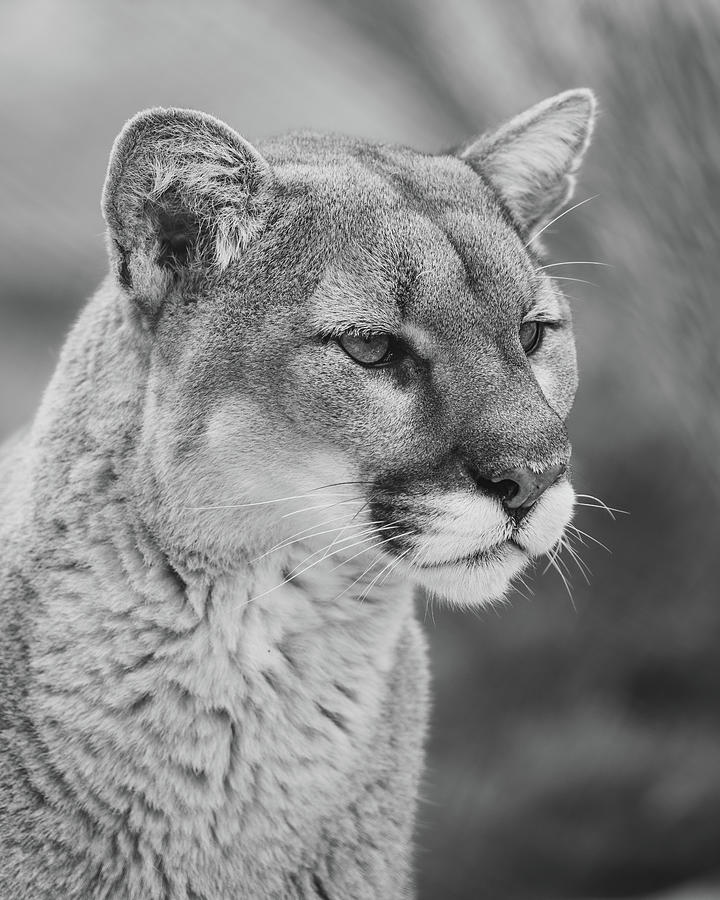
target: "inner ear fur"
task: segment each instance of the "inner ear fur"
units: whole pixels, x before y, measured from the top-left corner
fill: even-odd
[[[458,155],[492,183],[522,229],[531,236],[550,220],[554,212],[568,202],[574,191],[575,177],[590,141],[596,112],[596,100],[589,89],[578,89],[562,93],[541,102],[511,120],[495,131],[482,136],[465,146]]]
[[[141,112],[128,121],[113,145],[102,200],[102,210],[108,229],[110,258],[116,277],[125,290],[152,307],[157,307],[167,292],[186,274],[198,275],[213,269],[220,271],[236,260],[265,223],[272,186],[272,173],[266,160],[233,129],[211,116],[191,110],[158,108]]]

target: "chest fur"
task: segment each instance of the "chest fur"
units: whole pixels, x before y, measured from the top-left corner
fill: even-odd
[[[342,588],[317,573],[314,580],[280,585],[280,574],[267,571],[260,580],[225,579],[181,585],[166,566],[144,564],[120,588],[108,582],[109,559],[104,559],[104,579],[99,583],[96,563],[65,570],[49,592],[43,621],[55,623],[52,629],[37,628],[33,659],[33,702],[53,773],[59,773],[90,826],[83,831],[89,859],[113,861],[150,896],[159,877],[222,886],[253,883],[253,875],[301,866],[325,830],[357,790],[372,756],[379,723],[385,711],[398,642],[410,611],[409,597],[393,597],[382,603],[329,603]],[[112,565],[128,568],[131,559],[119,556]]]

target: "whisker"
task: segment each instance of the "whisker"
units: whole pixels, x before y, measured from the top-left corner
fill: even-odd
[[[341,500],[331,504],[316,506],[311,506],[289,512],[281,515],[281,518],[287,518],[292,516],[301,514],[305,512],[318,510],[329,509],[344,503],[358,502],[364,498],[357,496],[355,497],[351,497],[345,500]]]
[[[589,577],[593,574],[589,568],[581,558],[575,549],[568,540],[564,541],[564,545],[587,584],[590,584]]]
[[[255,501],[237,504],[223,504],[200,506],[192,506],[182,507],[186,510],[197,511],[209,510],[232,509],[238,509],[262,506],[286,502],[296,499],[301,499],[312,496],[312,493],[296,495],[281,498],[277,498],[261,501]],[[328,496],[349,496],[346,494],[338,493]]]
[[[245,601],[242,605],[245,606],[271,593],[285,585],[290,583],[294,579],[301,576],[314,567],[324,561],[324,557],[320,557],[313,562],[306,566],[300,571],[295,570],[286,578],[277,584],[263,592],[252,597]],[[305,562],[313,556],[322,551],[317,551],[308,557],[302,562]]]
[[[564,211],[550,221],[537,232],[533,236],[529,242],[524,246],[526,247],[530,246],[534,240],[535,240],[548,228],[560,219],[572,211],[598,197],[600,195],[593,195],[577,203]]]
[[[561,566],[568,578],[572,577],[571,576],[570,570],[568,565],[562,557],[562,550],[567,549],[567,544],[564,538],[561,538],[559,542],[560,548],[558,553],[555,558],[555,564]]]
[[[361,574],[336,597],[336,600],[343,595],[349,590],[359,581],[376,565],[382,560],[382,553],[379,553],[371,563]],[[371,584],[372,587],[372,581]]]
[[[375,577],[363,593],[358,599],[361,604],[368,595],[375,585],[379,583],[380,577],[388,570],[394,569],[402,559],[405,556],[410,552],[412,548],[408,547],[400,554],[389,562]]]
[[[352,540],[361,534],[368,535],[362,539],[348,545],[341,546],[337,544],[337,550],[348,550],[361,545],[375,539],[378,531],[392,527],[391,525],[384,525],[377,529],[373,528],[368,528],[358,534],[348,535],[341,543]],[[333,543],[317,550],[305,557],[305,559],[291,570],[289,576],[289,580],[303,573],[297,571],[299,567],[305,564],[308,560],[321,553],[325,554],[317,561],[321,561],[331,555],[328,551]],[[329,570],[334,572],[334,569]],[[365,552],[364,550],[359,553]]]
[[[562,579],[568,593],[572,602],[572,595],[565,575],[560,567],[562,567],[569,578],[570,573],[565,563],[560,557],[560,555],[565,546],[564,538],[561,536],[555,545],[547,554],[548,562],[543,570],[542,575],[546,574],[550,568],[554,568],[558,573]]]
[[[253,558],[249,562],[256,562],[279,550],[310,539],[337,531],[338,535],[330,544],[331,548],[345,530],[350,527],[359,514],[369,505],[366,501],[350,518],[349,522],[342,526],[319,531],[315,530],[319,527],[323,529],[325,525],[347,518],[347,513],[343,513],[320,524],[315,523],[300,530],[287,537],[263,553]],[[364,526],[381,524],[381,520],[376,520],[368,523],[363,523]],[[340,484],[371,483],[369,482],[346,482],[325,486],[330,487]],[[311,507],[307,507],[300,511],[294,511],[288,515],[309,511]],[[331,504],[328,506],[335,506],[340,504]]]
[[[393,540],[399,540],[409,536],[413,533],[409,531],[399,535],[393,535],[379,542],[374,547],[369,549],[375,549]],[[368,551],[368,548],[364,548],[364,549],[345,560],[343,560],[332,568],[330,571],[332,572],[345,565],[357,557]],[[342,548],[346,550],[351,548]]]
[[[429,547],[425,546],[425,547],[420,546],[416,548],[412,561],[412,565],[421,565],[422,567],[423,563],[429,563],[428,555],[429,551]]]
[[[410,551],[412,549],[409,547],[398,555],[393,566],[378,581],[378,585],[380,585],[387,581],[393,573],[398,568],[400,564]]]
[[[591,286],[595,287],[599,287],[599,285],[595,283],[588,280],[574,277],[565,276],[561,276],[551,275],[552,281],[567,281],[580,283]]]
[[[328,551],[330,547],[336,539],[334,539],[327,544],[309,553],[298,563],[290,570],[289,578],[293,578],[295,574],[299,574],[299,569],[316,556],[325,555],[321,557],[320,561],[328,556]],[[354,541],[362,535],[365,536],[364,540],[356,542],[359,544],[376,537],[376,530],[372,526],[358,532],[349,535],[341,540],[337,545],[338,549],[349,549],[357,544],[355,543],[341,547],[340,544],[344,544],[348,541]]]
[[[587,547],[588,545],[581,535],[577,533],[577,528],[569,523],[565,526],[566,530],[565,534],[569,539],[570,535],[569,532],[572,526],[574,530],[572,537],[580,543],[583,547]]]
[[[591,535],[583,531],[573,524],[571,523],[566,527],[569,529],[580,537],[581,543],[583,538],[587,538],[611,554],[613,553],[606,545]]]
[[[335,599],[336,601],[351,589],[356,584],[376,565],[382,560],[382,553],[379,553],[369,565],[364,569],[362,573],[347,586]],[[366,552],[365,550],[360,552]],[[352,560],[355,557],[351,557]]]
[[[592,504],[588,503],[576,503],[576,505],[585,506],[591,508],[600,508],[605,510],[614,520],[615,516],[612,514],[614,513],[629,515],[629,511],[611,507],[599,498],[592,495],[578,493],[575,497],[582,499],[596,501]]]
[[[303,543],[314,538],[338,532],[340,535],[348,526],[344,525],[311,533],[280,545],[272,550],[267,552],[256,558],[258,560],[279,549],[285,549],[288,547]],[[312,558],[312,556],[325,551],[330,547],[339,539],[337,535],[330,544],[318,550],[313,551],[306,559]],[[367,530],[347,537],[347,541],[362,534],[369,533],[371,529],[367,527]],[[380,519],[375,522],[362,523],[362,527],[371,526],[379,523]]]
[[[565,261],[546,264],[538,267],[536,271],[542,271],[550,268],[573,265],[592,265],[610,268],[614,268],[611,264],[599,261],[589,261],[582,260],[578,261]]]
[[[531,597],[527,590],[524,590],[519,587],[514,578],[511,585],[512,590],[517,594],[523,599],[529,602],[531,601]],[[524,587],[524,581],[523,584]]]
[[[287,577],[277,584],[263,592],[252,597],[245,601],[242,605],[244,606],[273,592],[286,584],[290,583],[295,578],[301,576],[320,563],[324,561],[325,555],[306,566],[301,570],[297,572],[297,566]],[[342,548],[338,547],[338,549],[346,550],[375,538],[375,533],[372,536],[363,540]],[[309,559],[321,552],[327,548],[320,548],[322,549],[307,556],[300,565],[304,564]],[[367,548],[365,548],[349,559],[352,559],[364,552],[367,552]],[[350,560],[346,560],[331,569],[333,571]],[[352,539],[356,535],[349,535],[347,540]],[[381,541],[380,544],[387,542]],[[392,537],[386,540],[392,540]]]
[[[183,509],[193,510],[232,509],[259,506],[284,502],[291,500],[314,496],[319,491],[323,491],[334,487],[350,485],[364,485],[373,484],[373,482],[368,480],[357,480],[332,483],[319,486],[306,493],[279,498],[275,498],[263,501],[257,501],[238,504],[214,505],[190,507],[183,507]],[[340,493],[336,493],[328,496],[349,496],[346,494]]]
[[[588,503],[576,501],[575,504],[576,507],[581,507],[600,510],[608,513],[614,521],[617,517],[612,513],[623,513],[628,514],[626,511],[607,508],[603,505],[592,503]]]
[[[352,516],[349,524],[352,524],[352,522],[360,513],[365,508],[369,505],[369,502],[367,502],[361,506],[359,510],[357,510],[355,514]],[[395,527],[393,526],[397,523],[391,523],[384,525],[380,525],[380,528],[377,529],[377,531],[380,531],[388,528]],[[336,537],[331,544],[329,549],[328,547],[328,553],[325,554],[326,556],[331,554],[330,553],[331,549],[334,545],[337,539]],[[380,523],[382,521],[380,520],[374,520],[369,523],[372,526]],[[362,553],[362,552],[366,552],[364,549],[363,551],[359,551]]]
[[[426,603],[425,603],[424,624],[428,623],[427,622],[427,618],[430,602],[430,594],[426,591],[425,593]],[[434,623],[434,617],[433,619],[433,625]]]
[[[580,552],[575,542],[579,543],[582,547],[587,549],[588,545],[584,542],[582,536],[575,534],[571,534],[566,532],[561,539],[566,543],[568,550],[572,550],[576,557],[581,562],[588,574],[592,574],[590,567],[581,556]]]
[[[395,564],[386,575],[382,578],[380,583],[387,580],[394,570],[394,569],[398,567],[400,563],[403,559],[412,549],[412,547],[408,547],[405,551],[401,552],[396,558]],[[409,563],[412,565],[412,558]]]
[[[260,594],[254,596],[245,601],[244,606],[271,593],[277,589],[289,583],[295,578],[301,576],[318,564],[324,561],[325,556],[323,556],[298,571],[298,565],[304,565],[308,560],[327,549],[327,547],[308,555],[308,556],[292,570],[288,577],[276,585]],[[330,572],[334,571],[351,560],[372,548],[365,547],[357,553],[330,569]],[[371,536],[348,546],[338,547],[338,549],[346,550],[372,540],[378,536],[373,533]],[[375,546],[379,546],[389,541],[394,539],[394,535],[389,538],[380,542]],[[395,523],[391,523],[380,528],[388,528],[395,527]],[[348,541],[357,535],[349,535],[347,539]]]
[[[328,488],[333,487],[349,485],[372,485],[374,482],[370,480],[359,480],[355,481],[348,481],[332,483],[325,485],[313,490],[319,490]]]
[[[561,548],[561,543],[559,539],[554,546],[547,552],[548,562],[541,574],[545,575],[551,567],[553,562],[554,558],[559,552]]]
[[[339,535],[333,541],[330,546],[330,550],[335,543],[335,542],[345,529],[349,527],[353,527],[353,523],[357,517],[363,510],[369,506],[369,501],[366,501],[354,514],[351,518],[349,522],[341,530]],[[380,520],[374,520],[368,523],[364,523],[370,525],[381,524]]]
[[[558,565],[559,560],[558,558],[559,550],[550,561],[550,564],[558,573],[562,581],[570,599],[573,609],[575,609],[575,605],[568,579]],[[560,549],[561,549],[560,543],[559,545]]]
[[[517,584],[513,585],[514,589],[526,600],[531,601],[532,597],[534,593],[532,589],[529,585],[524,576],[518,573],[513,580],[520,582],[527,593],[523,593],[517,586]]]
[[[318,527],[322,527],[336,521],[346,519],[347,513],[342,514],[329,519],[322,523],[314,523],[284,538],[277,544],[258,556],[252,558],[249,562],[256,562],[264,558],[275,551],[296,542],[294,539]],[[307,535],[308,539],[312,535]]]

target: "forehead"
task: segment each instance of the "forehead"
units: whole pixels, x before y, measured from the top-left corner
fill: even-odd
[[[533,264],[509,215],[485,181],[459,159],[451,156],[430,156],[402,148],[370,146],[346,141],[319,148],[302,142],[300,151],[280,163],[279,173],[285,184],[302,193],[303,199],[311,208],[319,240],[325,244],[327,262],[314,298],[324,313],[334,314],[348,324],[364,325],[363,317],[380,319],[366,324],[391,328],[404,319],[428,326],[441,322],[447,327],[451,310],[453,322],[476,325],[530,303],[538,285]]]

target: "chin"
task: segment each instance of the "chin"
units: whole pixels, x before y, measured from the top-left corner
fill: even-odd
[[[450,562],[430,567],[413,567],[412,577],[419,586],[451,605],[462,607],[476,607],[499,600],[506,594],[513,578],[523,570],[530,560],[529,555],[514,543],[507,542],[479,556]]]

